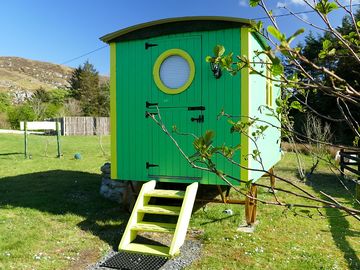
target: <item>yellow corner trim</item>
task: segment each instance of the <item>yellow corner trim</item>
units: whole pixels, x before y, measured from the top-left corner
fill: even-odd
[[[159,56],[155,62],[153,69],[153,75],[155,83],[159,89],[163,92],[167,94],[178,94],[186,90],[191,84],[195,76],[195,66],[194,62],[192,58],[186,51],[179,49],[171,49],[164,52]],[[160,77],[160,69],[161,65],[165,59],[173,55],[177,55],[180,56],[186,60],[189,65],[190,71],[189,77],[186,83],[182,86],[178,88],[170,88],[165,85],[162,81]]]
[[[110,108],[111,142],[111,179],[118,179],[117,158],[117,120],[116,91],[116,78],[117,74],[116,67],[116,43],[112,42],[114,43],[110,43]]]

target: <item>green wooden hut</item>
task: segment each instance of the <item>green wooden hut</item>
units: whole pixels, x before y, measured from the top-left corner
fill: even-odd
[[[238,18],[220,17],[185,17],[167,19],[136,25],[104,36],[100,39],[110,44],[111,56],[110,86],[111,96],[111,178],[115,180],[147,181],[154,180],[144,184],[118,249],[129,251],[171,256],[177,253],[184,240],[198,184],[222,186],[226,184],[216,175],[192,168],[183,157],[173,142],[148,115],[157,113],[159,108],[162,119],[170,131],[175,124],[179,132],[201,135],[207,130],[214,130],[216,134],[214,145],[221,145],[225,142],[229,145],[241,145],[240,153],[233,158],[244,167],[256,170],[246,170],[232,164],[220,156],[216,157],[217,168],[230,175],[246,180],[256,181],[264,174],[263,170],[270,170],[280,159],[280,131],[276,128],[281,124],[274,118],[267,115],[268,111],[260,109],[263,105],[276,110],[275,100],[279,95],[279,89],[270,81],[261,76],[250,73],[249,69],[245,68],[236,77],[224,72],[221,77],[215,77],[213,69],[205,60],[206,56],[212,55],[214,47],[218,44],[224,45],[227,51],[247,56],[261,70],[266,74],[265,56],[257,56],[254,51],[263,49],[265,45],[261,38],[250,30],[250,21]],[[258,138],[229,132],[231,127],[225,119],[218,119],[218,115],[222,110],[231,115],[242,117],[245,121],[250,117],[260,119],[270,124],[263,135]],[[140,245],[132,243],[136,236],[136,231],[174,232],[174,239],[168,250],[158,246]],[[174,215],[179,215],[177,224],[149,224],[142,221],[144,213]],[[185,199],[180,210],[169,206],[156,206],[148,205],[150,197],[163,197]],[[185,193],[172,191],[153,191],[156,181],[191,184]],[[194,153],[193,137],[173,134],[180,146],[189,157]],[[255,203],[247,197],[245,201],[247,223],[252,224],[255,219]],[[251,155],[257,150],[261,153],[261,162]],[[248,134],[252,134],[256,129],[256,124],[249,128]],[[240,183],[232,181],[236,186]],[[254,196],[256,191],[252,189]]]
[[[186,17],[161,20],[134,26],[104,36],[100,39],[110,44],[111,52],[111,165],[111,179],[142,181],[154,179],[160,181],[189,183],[194,182],[209,185],[220,185],[225,184],[217,176],[191,168],[179,152],[174,144],[145,113],[156,113],[156,104],[160,109],[162,118],[170,131],[173,124],[180,132],[200,135],[211,128],[216,134],[214,145],[220,145],[224,142],[230,145],[241,144],[240,154],[237,158],[242,166],[257,169],[262,168],[259,162],[251,158],[252,151],[257,149],[251,138],[229,133],[230,125],[223,119],[218,121],[217,116],[222,109],[228,114],[256,117],[278,126],[280,124],[272,117],[266,116],[264,110],[260,111],[259,106],[266,105],[275,109],[275,100],[279,95],[279,90],[263,77],[251,74],[245,69],[235,77],[224,73],[219,79],[215,78],[210,66],[205,60],[206,56],[212,55],[214,46],[218,44],[224,45],[227,51],[248,56],[256,62],[260,62],[254,51],[264,49],[264,44],[260,37],[250,31],[248,20],[224,17]],[[268,127],[264,137],[257,140],[257,146],[261,154],[263,169],[268,170],[280,160],[280,132],[275,128]],[[223,158],[218,157],[216,161],[219,169],[245,180],[257,180],[264,173],[248,170],[240,170],[238,166],[233,166]],[[190,157],[194,152],[191,136],[175,136],[180,145]]]

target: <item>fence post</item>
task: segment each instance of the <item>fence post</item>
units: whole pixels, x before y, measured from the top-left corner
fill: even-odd
[[[355,191],[356,199],[359,200],[360,200],[360,161],[357,160],[358,170],[358,175],[356,183]],[[358,152],[357,155],[358,158],[360,158],[360,152]]]
[[[340,149],[340,168],[341,176],[343,177],[345,176],[344,171],[344,166],[343,168],[344,164],[344,159],[343,152],[344,154],[344,149]]]
[[[57,158],[60,158],[61,157],[60,142],[60,131],[59,124],[60,124],[57,118],[56,120],[56,130],[57,146]]]
[[[24,155],[26,160],[28,156],[28,140],[27,135],[28,137],[27,130],[27,121],[24,121]]]

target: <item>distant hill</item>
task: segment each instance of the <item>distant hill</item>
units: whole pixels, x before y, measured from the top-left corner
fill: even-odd
[[[68,81],[74,68],[47,62],[38,61],[17,57],[0,57],[0,92],[3,91],[17,93],[27,93],[31,95],[31,92],[41,87],[47,90],[58,88],[65,88],[69,86]],[[109,79],[107,77],[101,76],[99,80],[103,82]]]

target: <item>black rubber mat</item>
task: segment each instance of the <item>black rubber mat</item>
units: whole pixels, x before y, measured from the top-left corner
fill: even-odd
[[[126,270],[157,270],[163,266],[167,261],[168,259],[164,257],[155,256],[133,253],[119,252],[110,258],[106,260],[103,264],[99,265],[102,267],[106,267],[115,269]]]

